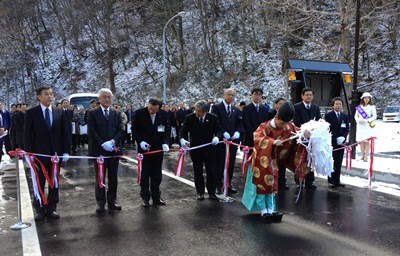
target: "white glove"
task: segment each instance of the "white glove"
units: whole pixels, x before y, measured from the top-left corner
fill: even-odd
[[[213,145],[217,145],[219,142],[219,138],[218,137],[214,137],[212,140],[211,144]]]
[[[164,152],[168,152],[169,150],[169,146],[166,144],[162,144],[162,148]]]
[[[67,162],[69,159],[69,154],[68,153],[64,153],[62,156],[62,162]]]
[[[342,136],[341,136],[337,138],[337,144],[340,145],[345,141],[345,138]]]
[[[229,139],[232,137],[228,134],[230,133],[224,132],[223,135],[224,138],[228,140]]]
[[[101,146],[102,146],[104,150],[111,152],[114,150],[114,143],[113,145],[112,141],[108,141],[104,142]]]
[[[240,133],[236,131],[235,131],[232,137],[232,138],[237,139],[239,139],[240,135]]]
[[[187,147],[191,144],[186,140],[182,138],[181,138],[180,142],[181,146],[182,147],[186,148]]]
[[[148,150],[149,148],[149,144],[147,142],[143,141],[141,143],[140,141],[140,146],[142,149],[143,150]]]

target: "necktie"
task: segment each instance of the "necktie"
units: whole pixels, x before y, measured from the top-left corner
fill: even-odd
[[[104,116],[106,120],[107,122],[109,118],[109,114],[107,109],[105,109],[104,112]]]
[[[4,127],[3,126],[2,114],[0,114],[0,127]]]
[[[307,110],[310,110],[310,105],[307,105]]]
[[[49,128],[51,127],[50,116],[50,112],[48,108],[46,108],[45,111],[45,121]]]
[[[154,124],[155,120],[155,114],[151,115],[152,124]]]
[[[230,105],[227,106],[227,112],[229,118],[231,116]]]
[[[256,106],[256,111],[259,112],[259,105]]]
[[[341,114],[337,113],[337,117],[339,122],[340,122],[340,115]]]

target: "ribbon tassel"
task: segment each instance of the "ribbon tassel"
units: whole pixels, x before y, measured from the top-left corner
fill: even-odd
[[[142,162],[144,157],[143,154],[139,153],[138,153],[136,157],[136,158],[138,162],[138,169],[137,184],[140,184],[142,169]]]
[[[223,175],[224,183],[223,182],[224,190],[224,196],[227,197],[228,195],[229,177],[228,171],[229,167],[230,152],[229,148],[232,143],[233,142],[225,140],[226,150],[226,155],[224,169],[224,177]]]
[[[38,200],[40,206],[47,205],[48,203],[43,191],[40,185],[39,179],[37,174],[37,170],[35,164],[35,160],[31,158],[32,157],[27,154],[25,155],[25,159],[28,164],[30,168],[32,184],[33,189],[34,193],[34,197]]]
[[[371,186],[372,182],[373,170],[374,154],[374,144],[376,137],[372,137],[368,139],[370,142],[370,158],[369,175],[369,186]]]
[[[181,148],[180,150],[180,154],[176,165],[175,167],[175,171],[174,172],[175,176],[177,176],[181,177],[183,170],[184,164],[184,160],[186,153],[187,152],[185,148]]]
[[[98,184],[99,188],[101,188],[105,187],[104,180],[104,158],[101,156],[99,156],[96,161],[97,161],[98,167]]]
[[[51,157],[52,167],[52,184],[54,188],[58,188],[59,186],[58,181],[60,177],[59,166],[59,158],[57,154],[57,152],[55,155]]]
[[[247,146],[243,148],[243,154],[244,152],[241,166],[241,172],[240,172],[243,176],[245,172],[244,167],[246,162],[247,162],[249,151],[249,147]]]
[[[344,145],[346,152],[346,170],[351,170],[352,168],[352,148],[353,147]]]

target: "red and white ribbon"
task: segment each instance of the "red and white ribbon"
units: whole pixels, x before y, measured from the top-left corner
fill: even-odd
[[[138,162],[138,169],[137,184],[140,184],[142,169],[142,162],[144,157],[143,154],[139,153],[138,153],[136,157],[136,158]]]
[[[342,144],[345,149],[346,153],[346,170],[351,170],[352,168],[352,148],[353,147],[349,146]]]
[[[246,162],[247,162],[249,151],[249,147],[247,146],[245,147],[244,147],[242,151],[243,151],[243,157],[241,167],[241,174],[244,174],[245,172],[244,167]]]
[[[372,137],[367,140],[370,140],[370,158],[369,175],[369,186],[371,186],[373,173],[373,169],[374,155],[374,146],[376,137]]]
[[[227,197],[228,195],[229,177],[228,169],[229,169],[230,152],[229,148],[232,143],[233,142],[225,140],[226,152],[226,156],[225,160],[223,181],[224,191],[224,196]]]
[[[97,160],[98,168],[98,184],[99,188],[101,188],[105,187],[104,180],[105,171],[104,170],[104,158],[102,156],[98,156],[96,162]]]
[[[58,188],[59,186],[58,182],[60,174],[59,171],[59,160],[60,160],[57,154],[55,154],[55,155],[51,157],[52,167],[52,183],[54,188]]]
[[[42,205],[47,205],[48,203],[43,191],[43,189],[41,188],[39,179],[37,171],[35,164],[35,160],[34,156],[31,156],[27,154],[25,156],[26,163],[27,162],[30,167],[31,177],[34,196],[38,201],[40,206],[42,207]]]
[[[175,171],[174,172],[175,176],[177,176],[181,177],[183,170],[184,164],[184,160],[186,153],[187,153],[185,148],[181,148],[180,151],[179,157],[177,163],[175,167]]]

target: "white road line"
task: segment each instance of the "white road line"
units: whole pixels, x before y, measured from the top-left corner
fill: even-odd
[[[162,170],[162,174],[179,181],[193,187],[195,187],[195,186],[194,182],[188,180],[181,177],[176,176],[172,173],[167,171]],[[133,162],[137,164],[137,160],[133,159],[129,157],[121,157],[124,159],[128,161],[129,161]]]
[[[42,256],[37,232],[37,231],[34,219],[33,209],[31,204],[29,188],[25,174],[24,167],[22,160],[19,160],[20,171],[21,196],[21,203],[22,221],[31,223],[31,227],[21,230],[22,237],[23,255],[36,256]],[[162,170],[163,175],[165,175],[169,177],[179,181],[192,187],[196,187],[195,186],[194,182],[177,176],[170,172]],[[138,161],[129,157],[123,157],[125,160],[136,163]]]
[[[40,256],[42,255],[39,242],[38,235],[35,222],[34,217],[29,188],[25,173],[23,161],[18,159],[19,163],[20,190],[20,193],[22,221],[25,222],[31,223],[31,227],[27,228],[21,230],[22,242],[23,251],[23,255],[36,256]]]

